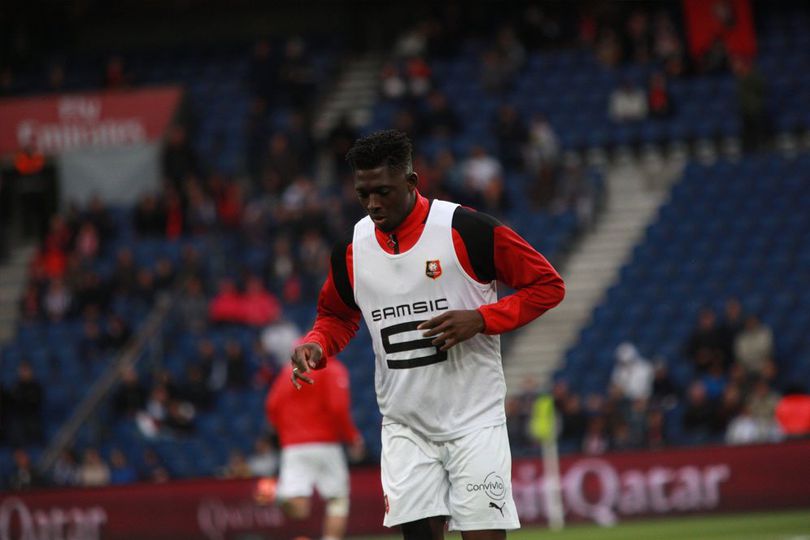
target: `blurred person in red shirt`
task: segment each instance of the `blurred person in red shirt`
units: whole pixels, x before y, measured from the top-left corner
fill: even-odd
[[[287,516],[293,519],[306,519],[310,513],[313,486],[326,502],[323,535],[323,540],[337,540],[343,537],[349,512],[349,478],[347,465],[341,443],[350,444],[349,453],[353,459],[360,459],[364,453],[363,440],[351,418],[350,405],[349,374],[345,366],[334,357],[328,359],[325,369],[310,373],[317,383],[316,387],[307,386],[298,390],[289,383],[293,367],[288,364],[276,379],[268,394],[265,405],[267,418],[277,431],[282,451],[277,495]]]

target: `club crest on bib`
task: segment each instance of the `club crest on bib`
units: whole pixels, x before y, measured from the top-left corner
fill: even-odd
[[[441,276],[442,272],[440,260],[427,260],[426,263],[426,268],[425,272],[426,276],[432,279],[436,279]]]

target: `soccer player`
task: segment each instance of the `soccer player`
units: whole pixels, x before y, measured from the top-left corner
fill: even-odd
[[[267,396],[265,406],[268,420],[276,429],[282,450],[277,496],[286,515],[292,519],[306,519],[310,513],[313,486],[326,502],[322,540],[340,540],[344,534],[349,511],[349,475],[341,443],[349,443],[352,457],[361,458],[364,450],[363,440],[351,419],[348,369],[335,358],[330,358],[325,367],[310,377],[319,385],[297,392],[289,383],[293,366],[287,366],[272,386]]]
[[[564,296],[564,283],[549,262],[513,231],[489,216],[448,202],[423,198],[417,190],[417,175],[412,168],[412,145],[405,134],[389,129],[358,140],[346,156],[354,172],[354,185],[359,201],[369,215],[356,224],[351,243],[337,246],[333,252],[330,273],[320,293],[317,318],[312,329],[292,352],[292,384],[313,383],[326,358],[340,351],[356,333],[361,313],[371,333],[376,359],[375,388],[383,418],[381,469],[386,512],[383,524],[389,527],[400,525],[405,540],[442,539],[448,517],[450,530],[460,530],[465,540],[501,539],[520,525],[511,493],[511,460],[504,415],[505,386],[498,335],[526,324],[558,304]],[[515,293],[497,300],[496,279],[516,289]]]

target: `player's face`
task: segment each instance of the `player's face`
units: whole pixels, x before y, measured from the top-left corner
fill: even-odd
[[[413,173],[390,171],[386,165],[378,168],[355,171],[354,184],[359,201],[377,227],[383,231],[392,231],[402,223],[412,208],[415,200],[415,191],[417,175]]]

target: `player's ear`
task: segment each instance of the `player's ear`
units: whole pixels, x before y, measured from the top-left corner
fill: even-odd
[[[413,191],[416,187],[418,183],[418,176],[416,172],[411,172],[411,173],[407,175],[406,180],[408,184],[408,187],[409,191]]]

